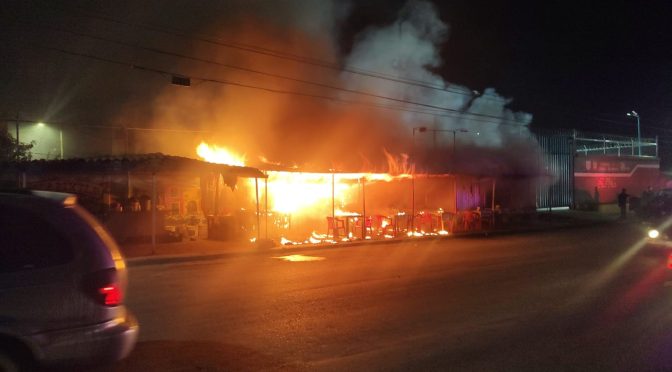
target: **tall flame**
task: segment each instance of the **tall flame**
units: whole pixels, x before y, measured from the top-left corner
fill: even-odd
[[[224,164],[238,166],[245,166],[245,157],[236,155],[231,152],[225,148],[214,145],[209,145],[205,142],[201,142],[197,147],[196,151],[198,156],[204,159],[209,162],[214,163]]]

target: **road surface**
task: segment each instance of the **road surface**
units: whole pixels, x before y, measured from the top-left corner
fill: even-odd
[[[344,371],[379,370],[619,370],[672,368],[672,289],[665,286],[667,272],[660,253],[640,247],[640,226],[632,222],[520,235],[441,240],[302,251],[298,262],[279,258],[283,254],[269,253],[204,262],[131,267],[128,303],[141,322],[141,338],[133,354],[119,365],[100,369],[105,371],[314,370]]]

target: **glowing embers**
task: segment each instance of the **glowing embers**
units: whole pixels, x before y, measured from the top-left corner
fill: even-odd
[[[290,262],[305,262],[322,261],[326,259],[325,257],[309,256],[297,254],[293,255],[274,257],[274,258]]]
[[[324,234],[320,234],[313,232],[309,238],[303,241],[293,241],[284,237],[280,237],[280,244],[284,246],[295,246],[309,244],[336,244],[337,242],[331,236]],[[345,241],[350,241],[346,239]]]
[[[434,232],[426,232],[421,230],[419,231],[410,231],[406,232],[406,236],[410,238],[426,237],[447,236],[451,234],[447,231],[445,230],[441,230]],[[389,236],[385,235],[386,239]]]
[[[231,204],[239,203],[254,210],[253,203],[260,203],[258,213],[264,216],[259,223],[263,224],[265,233],[280,241],[281,246],[311,244],[333,244],[378,239],[413,238],[448,235],[442,221],[443,209],[418,212],[413,223],[413,215],[402,209],[410,209],[410,201],[404,198],[412,183],[405,180],[412,178],[413,167],[408,164],[407,158],[402,156],[401,161],[386,153],[389,173],[307,173],[295,171],[265,171],[267,178],[261,186],[256,179],[251,178],[239,183],[235,188],[241,192]],[[245,165],[245,158],[223,148],[202,143],[197,148],[198,156],[210,162],[238,165]],[[264,163],[269,163],[269,159],[264,159]]]

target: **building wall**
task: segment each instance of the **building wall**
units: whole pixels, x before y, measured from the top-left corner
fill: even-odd
[[[602,203],[616,203],[617,195],[623,188],[627,189],[628,194],[639,197],[649,186],[658,189],[666,187],[667,178],[660,173],[659,159],[627,156],[593,155],[576,155],[575,160],[575,187],[577,198],[577,204],[589,199]],[[596,200],[595,190],[600,200]]]

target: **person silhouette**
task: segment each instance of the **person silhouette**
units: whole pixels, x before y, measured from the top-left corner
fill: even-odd
[[[623,188],[621,192],[621,193],[618,194],[618,205],[620,209],[620,218],[622,219],[626,219],[627,215],[626,211],[628,198],[629,196],[627,193],[625,188]]]

